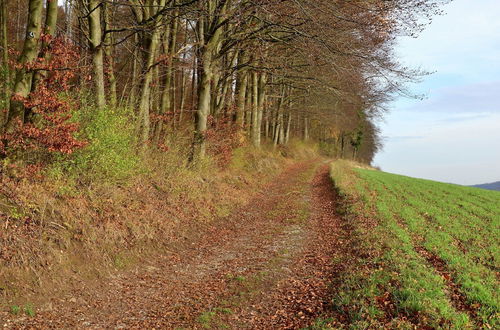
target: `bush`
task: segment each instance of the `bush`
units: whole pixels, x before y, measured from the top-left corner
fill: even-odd
[[[74,118],[80,123],[81,128],[79,136],[89,143],[86,147],[56,163],[52,169],[53,174],[65,174],[76,177],[80,180],[88,181],[111,182],[121,181],[137,173],[140,168],[140,159],[135,150],[135,143],[133,125],[129,118],[133,118],[131,110],[123,108],[119,109],[107,109],[99,110],[92,108],[84,108],[74,114]]]

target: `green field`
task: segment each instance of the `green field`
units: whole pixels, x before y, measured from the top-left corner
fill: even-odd
[[[334,304],[338,311],[345,314],[351,324],[357,327],[372,326],[462,328],[500,328],[499,314],[500,226],[500,192],[485,190],[406,177],[369,169],[354,168],[352,163],[339,161],[332,164],[331,176],[346,205],[344,216],[352,228],[353,250],[357,260],[343,272]]]

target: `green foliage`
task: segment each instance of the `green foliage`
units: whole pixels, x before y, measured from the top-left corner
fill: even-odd
[[[14,315],[18,315],[20,313],[21,309],[21,307],[17,305],[14,305],[10,307],[10,312]]]
[[[10,310],[11,314],[16,315],[18,315],[22,312],[20,311],[24,311],[25,314],[30,317],[34,317],[36,314],[34,306],[30,303],[28,303],[23,307],[25,308],[21,308],[21,306],[17,305],[12,305],[10,308]]]
[[[198,322],[200,323],[203,328],[210,328],[214,318],[217,316],[217,313],[213,311],[209,311],[202,313],[198,318]]]
[[[34,317],[36,314],[34,307],[32,304],[26,304],[24,308],[24,311],[26,315],[30,317]]]
[[[57,177],[72,176],[81,180],[107,182],[115,182],[123,180],[135,174],[140,168],[140,158],[136,152],[133,126],[131,121],[132,113],[128,108],[99,110],[91,108],[86,108],[74,114],[75,120],[81,124],[80,136],[89,143],[86,147],[59,161],[50,169],[50,174]]]
[[[318,319],[310,326],[304,329],[309,330],[327,330],[334,329],[330,324],[335,320],[331,319]]]

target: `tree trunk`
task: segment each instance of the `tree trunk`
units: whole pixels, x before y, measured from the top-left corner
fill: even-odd
[[[111,33],[106,33],[105,38],[105,46],[104,50],[108,65],[109,97],[109,101],[112,108],[115,108],[117,105],[117,82],[115,74],[114,49],[114,41],[113,37]],[[111,29],[111,23],[114,19],[114,14],[111,14],[110,11],[115,9],[111,9],[109,4],[106,2],[104,5],[104,16],[105,30]]]
[[[103,109],[106,105],[104,70],[104,54],[102,42],[102,36],[103,36],[101,24],[101,2],[98,0],[89,0],[88,8],[89,12],[88,19],[89,23],[90,47],[92,54],[94,87],[95,89],[96,104],[99,109]]]
[[[290,112],[288,116],[286,131],[285,134],[285,144],[287,144],[289,143],[290,135],[291,126],[292,116]]]
[[[46,11],[45,25],[44,34],[49,35],[51,38],[55,36],[57,26],[58,10],[58,4],[57,0],[48,0]],[[35,91],[38,84],[41,79],[44,79],[47,74],[47,71],[38,70],[34,74],[31,91]],[[43,58],[46,63],[50,60],[50,54],[47,50],[48,45],[49,46],[47,41],[44,41],[42,45],[42,52],[38,56],[38,58]]]
[[[71,0],[66,0],[64,9],[66,16],[66,31],[67,35],[70,40],[72,39],[73,21],[73,12],[71,2]]]
[[[284,116],[283,112],[282,112],[279,117],[279,127],[280,127],[279,131],[278,135],[279,133],[278,143],[281,145],[285,144],[285,133],[284,120]]]
[[[191,85],[191,101],[190,110],[192,114],[195,110],[195,106],[197,103],[197,99],[196,101],[197,94],[196,92],[198,88],[197,81],[198,83],[197,71],[198,65],[198,61],[197,56],[193,56],[192,64]]]
[[[155,24],[149,45],[145,69],[145,72],[141,90],[139,106],[139,115],[136,129],[139,139],[138,141],[141,147],[145,147],[150,135],[150,106],[151,85],[153,74],[152,67],[155,61],[159,41],[160,31],[159,27]],[[165,0],[161,0],[158,9],[159,10],[165,6]],[[159,17],[156,22],[161,21]]]
[[[253,70],[252,74],[251,90],[252,88],[252,113],[251,132],[251,136],[252,142],[255,147],[260,147],[260,142],[258,134],[258,105],[259,101],[258,84],[258,73]]]
[[[46,65],[51,59],[51,55],[48,49],[52,38],[54,37],[56,33],[58,13],[58,4],[57,0],[48,1],[46,10],[45,21],[44,34],[50,37],[48,40],[44,40],[42,44],[41,50],[38,55],[38,59],[42,59]],[[47,75],[47,71],[43,70],[37,70],[33,75],[31,87],[31,93],[37,90],[38,85]],[[34,122],[36,117],[31,109],[26,109],[25,118],[25,122]]]
[[[341,139],[340,152],[341,150],[340,154],[340,158],[342,159],[344,158],[345,146],[345,137],[344,133],[341,133]]]
[[[0,46],[2,50],[1,58],[2,64],[2,70],[3,86],[2,84],[3,92],[2,96],[3,100],[3,107],[0,107],[0,110],[2,110],[2,114],[0,116],[0,134],[2,130],[6,119],[4,115],[3,109],[9,109],[10,99],[10,75],[9,62],[8,49],[7,14],[7,10],[8,0],[0,0],[0,27],[1,41]]]
[[[180,74],[181,74],[180,95],[179,116],[178,122],[181,123],[183,119],[183,115],[184,111],[186,97],[187,81],[187,75],[184,69],[181,69]],[[183,56],[183,64],[185,60],[185,56]]]
[[[128,101],[128,103],[129,107],[134,108],[136,104],[137,96],[138,92],[139,72],[139,63],[138,65],[139,59],[139,37],[137,32],[134,36],[134,44],[136,45],[133,52],[132,67],[132,76],[130,94]]]
[[[248,75],[246,71],[244,71],[239,73],[236,85],[237,96],[236,113],[236,124],[241,128],[245,127],[244,126],[245,105],[247,94],[246,96],[248,81]]]
[[[309,121],[307,117],[308,116],[304,116],[304,141],[308,141],[309,139]]]
[[[262,120],[266,95],[265,89],[266,87],[266,74],[261,72],[259,77],[258,84],[258,92],[257,115],[257,120],[256,137],[257,147],[261,148],[260,147],[261,145],[262,127]]]
[[[184,69],[184,65],[186,65],[187,53],[185,50],[182,57],[182,62],[180,70],[181,81],[180,86],[180,97],[179,114],[178,121],[179,125],[182,122],[183,118],[186,99],[187,93],[187,70]],[[189,33],[189,23],[187,19],[185,20],[184,43],[185,45],[187,42],[187,37]]]
[[[199,20],[198,26],[200,42],[199,51],[199,58],[201,61],[201,66],[199,71],[198,106],[195,123],[195,132],[191,156],[192,160],[198,158],[204,158],[206,154],[206,146],[205,133],[206,133],[211,104],[211,86],[214,75],[215,57],[218,52],[223,30],[223,22],[225,19],[227,7],[230,1],[224,1],[221,7],[217,8],[217,1],[210,0],[205,3],[208,9],[208,26],[211,29],[205,28],[205,21],[202,15]],[[218,14],[214,15],[218,9]]]
[[[282,143],[281,137],[283,129],[283,110],[282,110],[285,97],[285,87],[283,84],[281,87],[281,94],[279,99],[277,105],[275,120],[274,137],[273,142],[273,144],[276,148],[277,145]]]
[[[203,69],[201,77],[198,95],[198,108],[196,116],[196,125],[195,140],[194,142],[197,149],[195,157],[204,158],[206,154],[206,143],[204,134],[205,134],[207,127],[208,117],[210,113],[211,89],[211,81],[213,76],[212,71],[211,56],[207,53],[203,60]]]
[[[219,84],[221,67],[217,66],[215,61],[214,60],[213,64],[211,84],[212,84],[212,87],[211,87],[213,95],[211,97],[210,109],[210,113],[214,119],[215,117],[216,119],[216,109],[217,101],[220,96],[221,91],[219,89]]]
[[[266,139],[268,139],[269,135],[269,117],[269,112],[267,108],[266,109],[265,114],[264,133]]]
[[[19,67],[16,72],[15,85],[14,84],[13,95],[17,96],[12,100],[6,125],[7,132],[11,132],[15,127],[16,121],[19,120],[23,123],[25,119],[25,108],[22,100],[18,99],[19,97],[26,98],[31,90],[31,86],[33,73],[25,69],[25,65],[35,59],[38,54],[39,49],[38,44],[40,38],[42,26],[42,20],[43,0],[30,0],[29,5],[29,10],[27,27],[27,31],[22,52],[18,60]]]
[[[221,84],[220,95],[217,102],[215,112],[216,117],[220,113],[225,107],[227,101],[229,97],[229,91],[234,82],[232,74],[222,80]],[[233,54],[229,54],[228,57],[230,60],[228,64],[230,66],[227,69],[231,72],[236,65],[238,56],[236,51],[234,51]]]
[[[164,115],[168,113],[173,109],[172,99],[173,59],[173,55],[175,50],[178,23],[176,17],[174,20],[171,24],[166,24],[166,29],[162,41],[164,52],[168,55],[168,60],[165,72],[164,71],[163,88],[161,96],[160,115]],[[163,131],[164,123],[161,118],[156,125],[154,140],[157,144]]]

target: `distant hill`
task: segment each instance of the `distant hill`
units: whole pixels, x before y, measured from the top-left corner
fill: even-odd
[[[493,190],[500,191],[500,181],[495,182],[486,184],[473,185],[472,187],[480,188],[489,190]]]

